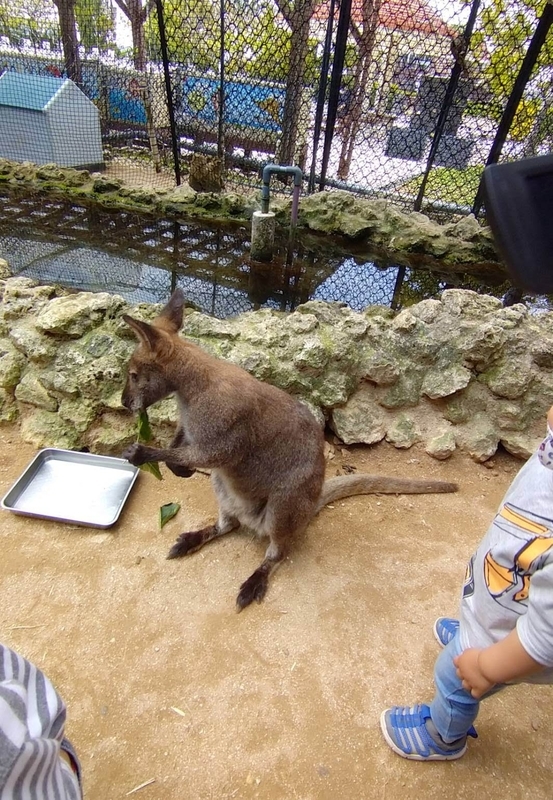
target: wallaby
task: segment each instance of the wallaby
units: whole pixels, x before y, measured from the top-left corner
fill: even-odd
[[[323,430],[310,410],[298,400],[274,386],[261,382],[239,367],[212,356],[178,335],[183,316],[184,294],[177,289],[156,319],[150,325],[126,315],[122,318],[134,330],[139,342],[129,362],[127,378],[122,397],[123,405],[132,412],[140,412],[170,394],[176,394],[180,416],[175,437],[166,450],[133,443],[122,456],[136,466],[151,461],[162,461],[177,475],[187,477],[200,468],[211,468],[211,480],[219,505],[218,522],[200,530],[182,533],[168,553],[168,558],[176,558],[196,551],[209,541],[228,533],[243,525],[268,538],[269,543],[263,562],[241,586],[237,598],[237,610],[241,610],[255,600],[260,602],[266,594],[270,575],[286,556],[292,540],[327,503],[352,495],[370,493],[421,493],[454,492],[459,487],[454,483],[431,480],[415,480],[358,474],[324,479],[325,466]]]

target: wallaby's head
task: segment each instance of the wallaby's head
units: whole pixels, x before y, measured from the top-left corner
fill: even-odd
[[[147,409],[152,404],[172,393],[176,389],[171,376],[171,368],[176,338],[182,323],[184,300],[184,296],[181,290],[177,288],[161,313],[151,324],[137,320],[127,315],[123,316],[124,321],[132,328],[138,339],[138,344],[129,362],[126,382],[122,396],[122,403],[129,410],[135,412]]]

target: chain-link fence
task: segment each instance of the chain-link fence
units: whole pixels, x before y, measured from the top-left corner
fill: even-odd
[[[482,170],[487,163],[549,152],[553,141],[552,90],[553,41],[550,32],[553,8],[546,0],[222,0],[0,0],[0,157],[105,170],[129,183],[165,187],[188,180],[195,189],[259,185],[260,168],[270,161],[301,166],[307,191],[337,187],[393,199],[406,207],[446,213],[480,209],[481,197],[477,196]]]

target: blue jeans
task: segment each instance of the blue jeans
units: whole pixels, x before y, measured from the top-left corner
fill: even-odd
[[[440,735],[444,741],[450,743],[466,735],[478,715],[480,701],[502,689],[503,685],[497,686],[478,700],[472,697],[470,693],[463,689],[461,680],[457,677],[453,659],[462,652],[459,632],[443,650],[436,662],[434,672],[434,678],[436,689],[436,694],[430,706],[431,719]]]

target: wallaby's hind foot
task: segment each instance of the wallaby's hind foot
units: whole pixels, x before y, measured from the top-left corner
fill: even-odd
[[[218,535],[216,525],[212,525],[198,531],[184,532],[179,536],[167,555],[167,559],[172,559],[184,556],[192,553],[198,550],[206,543]]]
[[[167,559],[172,559],[184,556],[195,552],[208,542],[214,539],[224,535],[240,527],[239,521],[233,517],[221,513],[219,521],[215,524],[197,531],[185,532],[179,536],[167,555]]]
[[[236,604],[237,612],[240,612],[254,601],[260,603],[265,596],[268,588],[268,571],[261,565],[241,586],[237,597]]]
[[[286,555],[286,548],[281,545],[277,545],[272,539],[267,549],[263,562],[241,586],[237,597],[236,604],[237,611],[240,612],[254,601],[261,602],[265,596],[268,588],[269,577],[276,568],[284,559]]]

